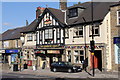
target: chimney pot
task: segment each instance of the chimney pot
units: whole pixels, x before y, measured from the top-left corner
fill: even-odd
[[[45,8],[39,7],[37,7],[36,14],[36,20],[38,18],[40,14],[42,14]]]
[[[60,9],[62,10],[66,10],[67,8],[67,0],[60,0]]]

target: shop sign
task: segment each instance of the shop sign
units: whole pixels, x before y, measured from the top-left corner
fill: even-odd
[[[45,54],[45,51],[41,50],[36,50],[35,53],[40,53]]]
[[[0,50],[0,53],[5,53],[5,50]]]
[[[38,47],[43,48],[50,48],[53,47],[51,48],[61,47],[58,45],[43,45]]]
[[[60,54],[60,50],[47,50],[48,55],[49,54],[53,53],[56,54]]]
[[[120,44],[120,37],[114,37],[114,44]]]
[[[13,49],[15,50],[5,50],[5,53],[18,53],[20,51],[17,49]]]

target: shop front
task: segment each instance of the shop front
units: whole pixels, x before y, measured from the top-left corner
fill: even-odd
[[[3,59],[4,63],[8,63],[10,65],[11,64],[18,63],[19,62],[18,58],[20,50],[21,49],[6,49],[4,54],[3,55]]]
[[[35,53],[37,61],[36,64],[37,62],[37,67],[43,67],[41,68],[46,67],[50,67],[51,63],[55,62],[56,61],[62,61],[62,57],[63,51],[65,49],[35,49]]]
[[[90,50],[90,46],[88,43],[86,46],[81,44],[82,45],[67,45],[65,46],[66,56],[66,61],[73,63],[72,64],[81,66],[83,68],[92,69],[92,56],[90,51],[91,49]],[[96,69],[103,70],[101,69],[105,67],[105,66],[103,62],[105,61],[104,58],[105,60],[104,56],[105,58],[104,50],[104,46],[100,44],[96,44],[95,49],[94,56],[95,54],[94,59],[94,64],[95,62],[94,66]]]

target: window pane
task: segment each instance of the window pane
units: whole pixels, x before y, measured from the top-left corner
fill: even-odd
[[[84,55],[84,51],[80,51],[80,55]]]
[[[68,51],[68,62],[71,62],[71,51]]]
[[[80,56],[80,62],[82,63],[84,60],[84,56]]]
[[[75,62],[75,63],[79,63],[79,56],[74,56],[75,60],[74,58]]]
[[[118,13],[118,17],[120,17],[120,10]]]
[[[82,34],[83,36],[83,31],[82,30],[80,31],[79,32],[80,37]]]
[[[119,25],[120,23],[120,17],[119,19]]]
[[[79,55],[79,52],[76,50],[74,53],[74,55]]]
[[[99,34],[99,33],[98,29],[95,29],[95,34]]]

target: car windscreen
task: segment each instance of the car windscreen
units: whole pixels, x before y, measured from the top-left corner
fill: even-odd
[[[69,62],[65,62],[66,65],[73,65]]]

